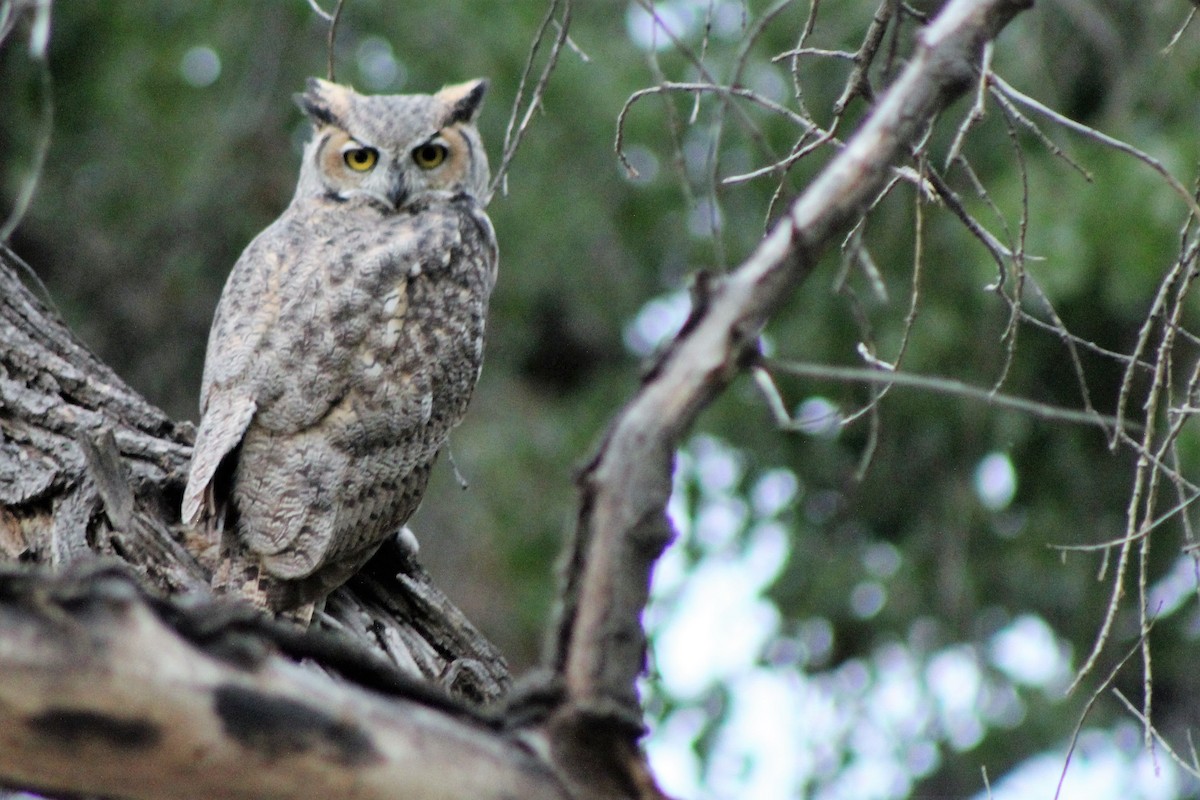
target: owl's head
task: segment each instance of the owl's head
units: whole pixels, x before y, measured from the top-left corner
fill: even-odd
[[[365,199],[385,210],[399,210],[432,197],[450,197],[463,192],[485,202],[490,175],[487,159],[475,122],[488,84],[482,79],[445,87],[433,95],[361,95],[349,87],[310,77],[306,91],[295,98],[314,124],[314,135],[305,149],[296,198],[324,196],[340,200]]]

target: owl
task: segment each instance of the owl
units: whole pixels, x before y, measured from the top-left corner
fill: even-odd
[[[498,254],[494,231],[485,210],[490,176],[487,158],[475,122],[487,85],[483,79],[447,87],[432,95],[367,96],[331,82],[311,78],[297,102],[312,122],[313,135],[305,148],[295,195],[284,213],[251,242],[232,269],[217,307],[208,342],[200,401],[201,419],[182,505],[183,520],[220,536],[222,557],[213,584],[243,595],[275,613],[309,607],[347,580],[416,511],[440,447],[464,414],[481,369],[487,306],[496,279]]]

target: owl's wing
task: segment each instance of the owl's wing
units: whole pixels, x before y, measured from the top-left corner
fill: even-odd
[[[280,308],[280,295],[277,277],[282,262],[272,243],[285,234],[282,218],[262,232],[249,245],[234,266],[217,308],[209,338],[201,390],[201,420],[184,495],[181,517],[185,523],[195,525],[206,519],[218,527],[223,523],[225,498],[216,496],[217,473],[225,459],[236,450],[259,406],[260,391],[248,373],[267,332],[277,319]]]
[[[207,398],[209,404],[203,416],[194,449],[182,506],[182,519],[186,524],[196,525],[206,518],[219,522],[222,515],[218,514],[218,499],[215,495],[214,486],[217,471],[225,459],[239,444],[258,406],[252,398],[244,395],[216,394]]]
[[[207,344],[201,391],[200,406],[202,414],[207,414],[216,394],[224,390],[254,397],[260,395],[253,364],[261,359],[267,338],[278,323],[287,294],[295,289],[282,285],[290,276],[284,257],[288,239],[295,234],[290,231],[291,221],[286,214],[266,228],[249,244],[232,269],[215,312]]]

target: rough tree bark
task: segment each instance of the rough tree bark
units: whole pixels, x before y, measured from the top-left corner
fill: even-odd
[[[193,433],[142,400],[82,346],[17,280],[12,258],[0,259],[0,558],[15,563],[0,570],[0,785],[44,791],[142,799],[196,797],[645,798],[660,797],[638,745],[643,723],[634,683],[644,664],[645,638],[639,622],[654,562],[671,537],[665,514],[674,449],[701,409],[753,358],[758,332],[839,233],[858,218],[929,123],[976,79],[981,48],[1033,0],[952,0],[924,31],[905,71],[880,98],[864,123],[739,269],[703,283],[690,320],[615,420],[580,482],[578,525],[565,560],[559,614],[550,633],[546,671],[496,705],[510,685],[503,659],[396,548],[387,548],[331,601],[313,632],[298,632],[208,594],[205,546],[178,525],[178,500]]]

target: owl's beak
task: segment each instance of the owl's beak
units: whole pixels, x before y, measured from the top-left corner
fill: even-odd
[[[402,173],[396,173],[390,176],[391,180],[388,187],[386,195],[389,202],[395,209],[399,210],[407,199],[409,192]]]

